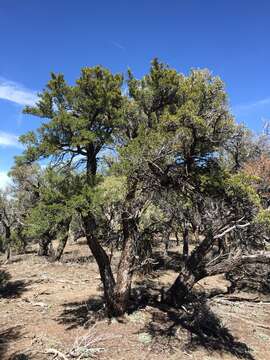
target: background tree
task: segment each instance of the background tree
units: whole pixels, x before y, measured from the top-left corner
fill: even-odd
[[[11,252],[12,232],[16,224],[15,208],[13,198],[12,200],[9,196],[8,198],[7,192],[1,192],[0,195],[0,217],[1,233],[2,237],[4,240],[4,248],[6,256],[6,260],[9,261],[11,256]]]
[[[53,260],[60,260],[67,242],[69,235],[69,229],[72,218],[75,212],[73,205],[73,197],[79,193],[81,185],[80,174],[74,174],[68,169],[48,168],[43,173],[43,179],[42,183],[39,187],[39,199],[38,201],[28,214],[26,221],[26,231],[27,235],[33,238],[40,239],[40,249],[43,253],[39,255],[51,255]],[[52,247],[52,240],[58,238],[58,246],[55,252],[51,250],[49,254],[49,247]]]

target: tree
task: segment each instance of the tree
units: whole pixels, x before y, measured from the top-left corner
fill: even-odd
[[[82,69],[81,76],[77,81],[75,86],[68,86],[65,81],[63,75],[53,75],[45,91],[40,95],[40,99],[36,106],[25,108],[26,113],[49,119],[35,133],[31,132],[20,139],[28,147],[24,154],[27,161],[32,161],[42,158],[51,158],[55,164],[63,164],[70,167],[75,166],[84,169],[84,186],[81,196],[77,198],[76,207],[80,213],[84,226],[88,244],[98,264],[104,289],[104,294],[109,314],[118,314],[119,293],[111,268],[109,258],[96,236],[97,222],[91,207],[91,198],[94,193],[94,189],[97,184],[97,163],[99,154],[113,142],[114,130],[120,119],[123,97],[121,92],[122,76],[117,74],[113,76],[108,70],[98,67]],[[119,276],[119,284],[123,277]],[[126,263],[121,258],[120,263]],[[123,258],[125,254],[123,249]]]
[[[21,249],[25,252],[28,241],[33,240],[27,236],[27,218],[32,208],[36,205],[39,200],[40,196],[40,187],[42,183],[43,179],[43,172],[40,167],[36,164],[30,164],[24,165],[16,163],[10,170],[9,175],[12,181],[10,188],[10,195],[13,199],[14,203],[16,219],[16,226],[14,229],[14,234],[19,242],[23,249]],[[40,253],[42,253],[44,249],[40,248]]]
[[[162,87],[162,83],[154,88],[151,74],[141,82],[132,80],[132,93],[135,100],[143,110],[149,121],[143,129],[125,150],[128,165],[148,190],[151,189],[154,195],[176,191],[183,196],[182,208],[183,222],[190,224],[196,223],[195,219],[198,215],[201,220],[200,237],[204,239],[196,248],[182,269],[173,285],[168,292],[167,300],[175,305],[181,303],[196,282],[206,275],[220,273],[242,264],[258,260],[268,262],[270,258],[257,255],[245,255],[245,251],[255,247],[255,243],[261,245],[260,238],[261,230],[257,228],[255,221],[260,209],[260,200],[251,178],[241,173],[232,175],[246,159],[251,157],[250,152],[242,151],[242,157],[240,161],[239,128],[235,124],[227,105],[227,99],[221,79],[212,77],[207,71],[192,71],[190,76],[178,76],[177,89],[167,105],[163,100],[161,106],[153,107],[160,103],[154,97]],[[223,153],[236,138],[237,145],[236,168],[229,165],[228,157],[224,163]],[[233,258],[224,252],[227,246],[222,242],[226,236],[230,255],[233,248],[238,256]],[[155,85],[162,78],[161,73],[165,68],[161,66],[162,71],[155,78]],[[249,148],[256,147],[250,138]],[[153,63],[155,71],[159,67],[158,63]],[[170,89],[174,89],[173,83]],[[157,113],[152,109],[158,109]]]
[[[14,203],[13,199],[9,199],[7,195],[3,191],[0,195],[0,223],[2,228],[1,231],[3,235],[4,239],[4,245],[6,256],[6,260],[9,261],[11,256],[11,247],[12,235],[12,231],[16,223],[16,219],[14,211]]]
[[[139,265],[137,259],[139,252],[150,253],[154,234],[166,233],[175,226],[182,229],[185,245],[186,261],[176,281],[168,292],[167,299],[175,305],[183,299],[197,281],[204,276],[225,270],[230,262],[236,266],[244,262],[268,261],[268,257],[244,254],[243,249],[251,249],[259,237],[255,222],[261,211],[260,197],[254,185],[254,178],[241,171],[246,159],[251,157],[245,148],[254,145],[244,130],[236,125],[229,110],[223,82],[205,70],[193,70],[186,76],[154,59],[148,74],[138,81],[129,70],[127,83],[129,92],[127,96],[122,93],[122,76],[100,67],[82,69],[81,75],[74,86],[69,86],[62,75],[53,74],[37,105],[25,109],[26,113],[45,118],[40,128],[21,137],[21,141],[28,147],[19,161],[30,163],[43,158],[50,159],[50,165],[59,169],[60,182],[52,172],[51,186],[45,187],[42,197],[32,213],[33,219],[43,219],[36,222],[41,229],[51,228],[52,223],[67,236],[66,218],[70,222],[74,212],[79,213],[88,244],[98,265],[108,312],[110,316],[122,315],[127,309],[133,276]],[[104,246],[110,244],[111,254],[115,244],[105,237],[121,233],[121,255],[116,274],[112,272],[111,259]],[[144,217],[151,208],[159,209],[163,225],[159,228],[152,222],[146,224]],[[192,229],[201,241],[188,258],[189,233]],[[64,184],[61,176],[66,172],[75,182]],[[229,257],[226,249],[242,250],[233,258]],[[100,160],[110,158],[105,169],[99,169]],[[235,152],[229,153],[228,146],[235,143]],[[177,206],[171,201],[177,193]]]
[[[51,168],[47,167],[43,174],[42,184],[39,187],[39,198],[35,205],[31,208],[25,221],[27,235],[33,238],[39,239],[40,247],[39,255],[46,256],[50,255],[53,260],[56,261],[60,260],[67,242],[69,235],[69,229],[71,221],[75,211],[72,205],[73,197],[80,193],[81,183],[80,174],[76,174],[66,169]],[[59,243],[55,253],[51,250],[49,254],[49,246],[52,246],[52,240],[58,238]]]
[[[262,150],[262,145],[263,136],[256,140],[251,131],[242,124],[234,126],[236,127],[231,137],[227,142],[225,146],[224,159],[227,166],[231,165],[231,170],[235,172],[239,171],[244,165],[248,161],[254,159],[259,156]]]

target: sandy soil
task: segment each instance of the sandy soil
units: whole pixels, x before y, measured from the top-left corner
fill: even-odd
[[[101,284],[97,269],[86,245],[82,242],[75,244],[69,244],[62,261],[54,264],[36,256],[34,252],[30,254],[14,256],[12,263],[0,265],[0,276],[6,279],[0,288],[0,359],[28,360],[62,359],[47,351],[54,349],[64,354],[70,353],[75,341],[83,340],[88,335],[87,341],[92,344],[88,358],[109,359],[154,359],[159,360],[163,359],[226,360],[239,358],[265,360],[270,360],[270,303],[268,298],[253,294],[237,294],[238,300],[229,296],[219,296],[207,301],[200,299],[189,306],[183,307],[179,313],[148,300],[150,294],[158,297],[160,287],[170,284],[177,273],[170,268],[157,271],[153,277],[148,278],[144,287],[141,278],[136,279],[134,286],[140,299],[140,306],[122,319],[109,321],[104,318],[104,307],[101,296]],[[212,289],[217,287],[226,289],[228,284],[221,276],[206,279],[197,287]],[[79,348],[85,349],[85,344],[75,345],[78,356]]]

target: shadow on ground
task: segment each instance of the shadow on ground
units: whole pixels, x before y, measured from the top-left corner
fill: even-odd
[[[3,330],[0,330],[0,359],[2,359],[5,354],[10,343],[17,340],[20,336],[20,332],[21,328],[19,326],[15,326],[15,327],[8,328]]]
[[[219,318],[209,307],[205,299],[201,299],[197,298],[189,303],[182,306],[181,309],[169,308],[166,304],[156,303],[152,310],[152,319],[145,327],[144,331],[148,332],[153,337],[153,349],[160,351],[160,347],[166,345],[166,348],[172,350],[180,346],[183,350],[191,352],[197,348],[202,347],[206,349],[209,353],[217,352],[221,353],[229,353],[239,358],[250,360],[255,360],[248,346],[244,343],[237,340],[226,326],[224,326]]]
[[[255,360],[249,348],[245,343],[238,341],[227,327],[223,325],[220,319],[211,309],[208,305],[206,297],[204,293],[196,293],[192,294],[184,305],[177,309],[173,308],[162,302],[163,294],[166,290],[166,285],[158,280],[158,276],[164,271],[170,270],[179,271],[182,263],[182,256],[175,252],[168,252],[168,257],[161,253],[156,253],[154,258],[157,263],[154,270],[158,270],[158,275],[145,276],[136,282],[132,291],[130,304],[128,312],[130,314],[136,311],[143,309],[151,314],[144,326],[144,331],[151,335],[153,351],[174,351],[180,348],[183,350],[191,352],[197,348],[201,347],[206,349],[210,353],[228,353],[239,358],[250,360]],[[85,302],[81,302],[64,304],[64,309],[58,320],[61,323],[67,324],[67,330],[80,326],[88,327],[97,321],[106,318],[106,312],[104,306],[104,300],[100,297],[93,297]]]
[[[68,330],[75,328],[79,326],[83,326],[86,328],[93,324],[98,320],[104,319],[105,315],[105,311],[104,302],[101,297],[95,297],[83,302],[76,302],[64,304],[64,309],[60,316],[58,320],[60,324],[66,324]]]
[[[27,290],[27,286],[31,283],[22,280],[10,281],[11,277],[9,273],[8,272],[4,270],[0,270],[0,298],[11,298],[20,296],[23,292]]]
[[[22,353],[16,353],[12,355],[9,360],[30,360],[30,359],[29,355]]]
[[[80,264],[84,264],[93,263],[94,261],[94,257],[92,255],[88,256],[74,256],[70,257],[68,256],[72,255],[72,251],[71,254],[65,254],[65,255],[61,261],[63,263],[76,263],[82,265]]]
[[[172,270],[178,272],[179,272],[183,263],[183,255],[175,251],[168,251],[166,256],[162,251],[158,251],[153,254],[153,257],[155,261],[154,270]]]
[[[180,309],[173,308],[159,301],[157,284],[152,280],[148,280],[146,285],[134,289],[130,306],[129,313],[143,309],[151,314],[151,320],[146,323],[143,330],[151,335],[153,351],[173,351],[180,348],[186,351],[191,352],[197,348],[202,347],[209,352],[229,353],[239,358],[250,360],[255,360],[246,344],[237,340],[226,326],[224,326],[219,318],[210,308],[205,297],[196,295],[190,298],[188,303],[184,304]],[[64,310],[57,321],[68,325],[67,329],[71,329],[80,326],[88,327],[99,320],[103,320],[106,316],[103,299],[99,297],[94,297],[85,302],[69,303],[64,305]]]
[[[212,311],[207,302],[206,294],[195,292],[188,298],[186,303],[178,309],[173,308],[162,302],[163,295],[161,289],[165,290],[162,283],[157,283],[154,278],[149,278],[137,283],[134,289],[132,297],[133,302],[130,307],[130,313],[144,307],[150,309],[152,320],[146,324],[144,330],[152,335],[154,347],[164,347],[156,350],[159,351],[171,348],[172,351],[180,346],[185,350],[191,351],[201,346],[211,352],[229,353],[239,358],[250,360],[255,360],[246,344],[239,341],[235,338],[228,328],[224,326],[218,316]]]

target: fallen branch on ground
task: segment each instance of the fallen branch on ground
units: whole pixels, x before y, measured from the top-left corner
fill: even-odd
[[[53,348],[50,348],[46,350],[47,355],[48,354],[51,354],[59,357],[65,360],[69,360],[63,353],[58,350],[57,350]]]

